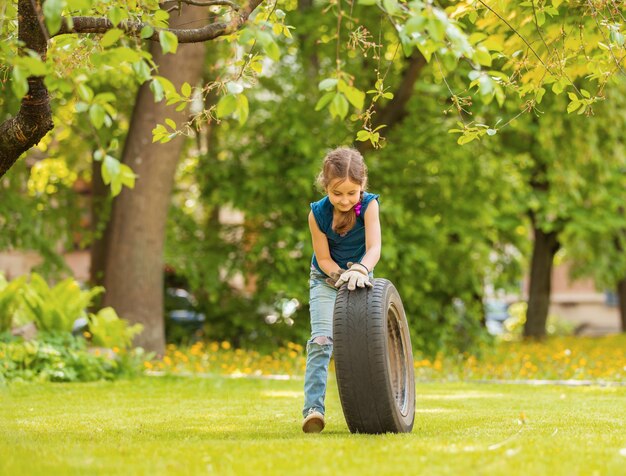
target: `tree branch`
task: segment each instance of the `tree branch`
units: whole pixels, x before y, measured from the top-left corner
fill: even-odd
[[[403,72],[401,81],[394,93],[394,98],[383,108],[377,111],[377,124],[385,124],[389,128],[397,123],[401,122],[406,114],[406,106],[413,94],[415,85],[423,69],[427,63],[424,57],[420,52],[416,50],[409,59],[407,66]]]
[[[16,116],[0,123],[0,178],[9,170],[22,154],[37,144],[54,126],[52,119],[49,94],[42,77],[28,77],[29,90],[22,100],[20,109]],[[215,22],[198,29],[166,29],[177,35],[179,43],[187,43],[202,42],[235,32],[243,26],[251,14],[264,0],[248,0],[238,11],[230,22]],[[37,9],[39,4],[30,0],[18,0],[18,38],[25,48],[37,52],[41,58],[45,58],[47,47],[46,29],[41,27]],[[75,33],[104,33],[115,27],[107,18],[73,17],[73,28],[69,29],[67,19],[63,19],[62,28],[56,35]],[[145,24],[141,22],[123,22],[118,26],[132,36],[139,36]],[[180,0],[185,3],[207,5],[227,2],[231,0]],[[159,29],[149,39],[159,42]]]
[[[250,14],[265,0],[249,0],[240,10],[230,22],[219,22],[211,23],[200,28],[188,29],[156,29],[149,40],[159,42],[159,31],[168,31],[176,35],[179,43],[197,43],[212,40],[218,37],[230,34],[241,28],[245,24]],[[67,18],[63,19],[61,28],[55,36],[66,34],[83,33],[104,33],[116,27],[108,18],[88,17],[72,17],[73,26],[70,28]],[[133,36],[139,36],[143,27],[148,25],[142,22],[124,21],[117,26],[127,34]],[[182,0],[186,3],[196,0]],[[214,1],[228,1],[226,0],[210,0]]]
[[[16,116],[1,123],[0,128],[0,178],[6,173],[23,153],[38,143],[45,134],[53,128],[53,124],[49,96],[42,77],[28,77],[29,90],[22,100],[20,108]],[[30,0],[18,0],[18,15],[20,19],[18,30],[18,37],[25,47],[36,52],[44,59],[47,51],[47,42],[40,27],[37,13]]]
[[[240,6],[229,0],[208,0],[204,1],[194,0],[178,0],[184,3],[189,5],[200,6],[228,6],[238,12],[240,8]]]

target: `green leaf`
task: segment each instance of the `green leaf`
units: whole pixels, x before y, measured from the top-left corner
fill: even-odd
[[[621,47],[623,47],[625,42],[625,40],[624,35],[620,32],[615,30],[611,30],[610,35],[610,37],[611,41]]]
[[[69,10],[86,10],[92,7],[93,3],[93,0],[67,0],[67,6]]]
[[[151,71],[149,65],[145,61],[141,60],[132,64],[132,67],[136,75],[136,77],[140,84],[141,84],[151,79]]]
[[[329,92],[325,94],[318,100],[318,101],[315,107],[315,111],[319,111],[328,105],[330,102],[334,97],[335,93],[333,92]]]
[[[457,142],[459,145],[463,145],[472,141],[476,139],[478,134],[472,133],[460,136]]]
[[[228,93],[236,95],[241,93],[244,91],[244,87],[241,83],[233,82],[228,82],[226,86],[227,86],[227,89]]]
[[[264,46],[264,49],[266,53],[272,60],[276,62],[280,60],[280,50],[277,44],[272,37],[271,41],[267,42]]]
[[[28,93],[29,87],[26,73],[19,67],[17,66],[13,68],[12,75],[11,87],[16,97],[21,100],[24,96]]]
[[[318,86],[319,90],[324,91],[329,91],[335,89],[337,85],[338,81],[337,79],[333,78],[326,78],[320,82]]]
[[[163,99],[164,95],[164,89],[161,83],[158,79],[157,80],[156,78],[151,81],[150,86],[155,98],[155,102],[159,102]]]
[[[568,106],[567,108],[567,112],[570,113],[571,113],[577,110],[582,104],[581,102],[577,100],[573,100]]]
[[[123,36],[124,32],[120,29],[114,28],[114,29],[107,31],[103,36],[100,43],[103,48],[109,47],[115,43]]]
[[[400,8],[397,0],[382,0],[382,4],[386,12],[390,15],[394,15],[399,12]]]
[[[92,89],[84,83],[80,82],[82,83],[78,83],[77,87],[77,91],[79,96],[83,101],[87,102],[91,102],[94,96],[94,93]]]
[[[230,115],[236,110],[238,105],[236,95],[229,94],[222,97],[218,102],[216,110],[216,114],[218,118],[223,118]]]
[[[103,125],[106,113],[104,109],[101,105],[97,104],[93,104],[89,110],[89,116],[92,123],[96,129],[100,129]]]
[[[435,17],[431,17],[428,21],[428,29],[430,36],[433,40],[439,42],[444,40],[445,34],[445,26],[439,19]]]
[[[154,33],[154,28],[148,25],[146,25],[141,29],[140,36],[143,39],[147,39],[151,38]]]
[[[54,35],[60,30],[62,19],[62,12],[66,5],[66,0],[46,0],[43,5],[43,10],[46,26],[50,35]]]
[[[591,96],[591,95],[587,90],[583,89],[581,89],[581,94],[586,98],[590,98]]]
[[[152,131],[153,138],[152,143],[159,141],[165,136],[169,134],[165,127],[159,123]]]
[[[375,5],[377,0],[358,0],[357,4],[362,5],[368,6]]]
[[[191,86],[188,82],[184,82],[181,88],[181,92],[183,96],[188,97],[191,95]]]
[[[154,79],[158,81],[162,87],[166,98],[177,96],[178,94],[174,85],[170,80],[162,76],[155,76]]]
[[[344,94],[338,92],[334,96],[330,106],[331,117],[339,117],[343,119],[347,116],[349,108],[349,103]]]
[[[537,91],[535,98],[535,99],[537,103],[541,103],[543,97],[546,91],[546,89],[544,88],[539,88]]]
[[[406,21],[404,30],[407,35],[411,35],[415,33],[422,33],[426,25],[426,18],[421,15],[416,15],[411,17]]]
[[[113,180],[117,179],[120,173],[121,164],[117,159],[107,154],[102,161],[101,171],[103,180],[106,186],[107,185],[111,184]]]
[[[552,86],[552,92],[557,95],[563,92],[564,89],[564,85],[560,82],[562,81],[556,81]]]
[[[473,59],[478,63],[485,66],[491,66],[492,62],[491,55],[486,47],[482,46],[478,46],[474,52]]]
[[[176,122],[169,118],[165,118],[165,122],[171,129],[176,130],[177,128]]]
[[[249,105],[247,97],[242,94],[237,97],[237,114],[239,122],[242,125],[247,121],[249,113]]]
[[[107,50],[107,51],[110,56],[110,64],[122,63],[123,62],[134,63],[140,61],[142,58],[140,54],[135,50],[128,47],[122,46],[123,47],[118,47]]]
[[[545,23],[545,14],[543,11],[539,10],[536,14],[537,20],[537,26],[540,27]]]
[[[133,189],[135,185],[136,176],[130,167],[124,164],[120,164],[120,175],[119,173],[121,183],[127,187]]]
[[[159,33],[159,40],[164,54],[171,53],[176,53],[178,44],[178,40],[177,36],[173,33],[169,31],[165,30],[161,30]]]
[[[353,87],[349,86],[345,88],[344,93],[351,104],[358,109],[363,109],[365,96],[365,92]]]
[[[41,60],[39,56],[26,56],[24,57],[18,58],[15,62],[16,65],[23,69],[27,77],[30,76],[44,76],[48,73],[49,67]]]
[[[478,79],[479,85],[479,91],[482,96],[491,96],[494,92],[494,83],[492,79],[488,75],[484,74]]]
[[[108,16],[109,20],[113,23],[113,25],[117,26],[124,20],[128,18],[128,12],[125,10],[117,6],[113,6],[108,12]]]
[[[361,130],[357,132],[357,134],[356,139],[359,141],[366,141],[370,139],[371,134],[369,131],[365,130]]]

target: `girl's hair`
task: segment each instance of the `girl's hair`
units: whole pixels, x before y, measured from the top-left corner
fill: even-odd
[[[326,191],[332,181],[338,179],[342,182],[348,180],[353,183],[361,185],[362,191],[366,189],[367,183],[367,168],[364,162],[362,155],[355,149],[347,147],[339,147],[329,152],[324,159],[322,170],[318,176],[317,181],[319,187]],[[356,215],[354,209],[347,212],[338,212],[338,214],[334,214],[332,229],[337,233],[341,235],[352,229],[356,222]]]

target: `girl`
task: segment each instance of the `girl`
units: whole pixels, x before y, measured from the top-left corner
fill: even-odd
[[[302,427],[305,433],[321,432],[324,427],[325,398],[328,368],[332,352],[332,326],[335,300],[338,288],[346,282],[350,291],[358,287],[371,286],[372,272],[380,257],[381,247],[378,195],[365,192],[367,181],[367,169],[360,153],[353,148],[341,147],[329,152],[324,160],[322,172],[318,175],[318,183],[328,196],[312,204],[308,219],[314,250],[310,275],[310,302],[311,338],[307,343],[307,358],[304,389],[305,399],[303,413],[304,419]]]

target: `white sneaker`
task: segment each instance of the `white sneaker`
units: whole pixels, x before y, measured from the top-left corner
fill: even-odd
[[[319,433],[324,429],[325,425],[324,415],[317,410],[312,408],[309,411],[302,424],[302,428],[305,433]]]

